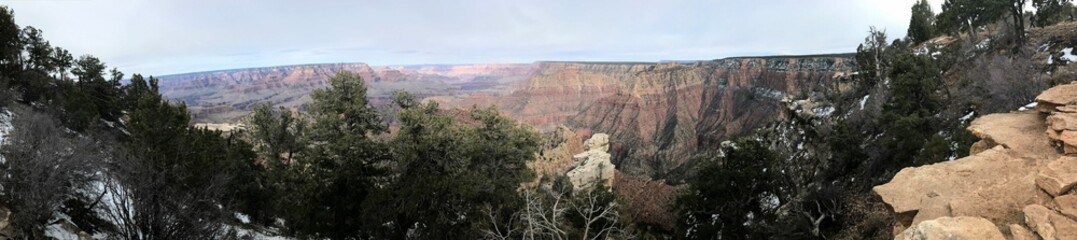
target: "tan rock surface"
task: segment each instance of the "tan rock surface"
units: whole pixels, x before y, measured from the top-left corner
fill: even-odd
[[[984,140],[987,140],[1015,151],[1019,156],[1036,158],[1053,159],[1060,155],[1051,145],[1047,138],[1045,121],[1039,113],[1033,112],[1020,112],[1018,113],[1012,113],[992,114],[981,117],[973,121],[968,129],[972,134]]]
[[[1064,194],[1072,189],[1077,183],[1077,157],[1061,157],[1047,164],[1046,168],[1041,170],[1036,179],[1036,184],[1046,192],[1054,196],[1058,196]]]
[[[1077,222],[1041,205],[1029,205],[1024,208],[1025,223],[1041,237],[1046,240],[1056,240],[1054,239],[1064,240],[1077,239]]]
[[[1077,82],[1071,82],[1073,83],[1053,87],[1045,91],[1036,97],[1035,101],[1039,103],[1037,108],[1045,112],[1049,112],[1054,111],[1057,106],[1061,106],[1073,104],[1077,104]]]
[[[992,222],[982,218],[972,217],[945,217],[922,222],[911,228],[904,231],[900,239],[911,240],[959,240],[963,239],[974,240],[1004,240],[1006,239],[999,230]]]
[[[1017,224],[1010,224],[1009,227],[1011,238],[1014,240],[1040,240],[1039,236],[1030,230],[1021,225]]]
[[[1022,207],[1029,204],[1040,204],[1050,201],[1050,197],[1042,192],[1034,183],[1038,165],[1047,164],[1031,159],[1014,157],[1015,152],[999,146],[976,155],[957,160],[901,170],[889,183],[875,187],[874,191],[898,214],[910,213],[915,215],[911,222],[897,223],[906,227],[914,225],[926,220],[949,216],[969,216],[982,217],[995,222],[1008,222],[1007,217],[1019,213]]]
[[[1077,195],[1073,194],[1061,196],[1054,198],[1053,207],[1062,214],[1073,219],[1077,219]]]
[[[1077,130],[1077,113],[1054,113],[1046,118],[1046,124],[1053,130],[1059,131],[1066,130]]]

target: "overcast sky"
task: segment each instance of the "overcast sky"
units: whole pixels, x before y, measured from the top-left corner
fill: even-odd
[[[17,24],[42,29],[53,45],[64,47],[76,55],[91,54],[124,72],[156,75],[209,70],[308,63],[361,62],[378,65],[489,63],[528,63],[541,60],[588,61],[631,61],[698,60],[750,55],[807,54],[850,52],[863,40],[870,25],[885,29],[892,38],[905,35],[911,6],[916,0],[849,0],[691,1],[687,0],[609,1],[566,0],[546,1],[485,0],[467,1],[413,1],[391,0],[345,1],[311,0],[233,0],[227,1],[161,0],[0,0],[0,5],[7,5],[15,11]],[[933,1],[936,13],[941,0]]]

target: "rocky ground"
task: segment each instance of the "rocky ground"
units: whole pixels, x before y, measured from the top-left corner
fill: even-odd
[[[975,120],[968,129],[981,140],[972,147],[970,156],[952,161],[903,169],[888,183],[877,186],[873,189],[892,210],[897,220],[893,230],[897,239],[1077,239],[1077,192],[1072,190],[1077,183],[1077,93],[1077,82],[1050,88],[1037,97],[1035,109],[987,115]]]

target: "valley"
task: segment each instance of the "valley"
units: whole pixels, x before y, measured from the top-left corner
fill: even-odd
[[[631,175],[661,178],[677,179],[691,168],[690,159],[698,151],[715,150],[720,142],[763,126],[778,117],[781,99],[835,87],[837,77],[848,75],[852,69],[852,54],[758,57],[739,57],[689,63],[569,62],[538,62],[530,64],[371,66],[362,63],[301,65],[217,71],[161,76],[161,92],[165,97],[187,104],[195,122],[209,124],[239,124],[255,104],[266,103],[302,111],[310,101],[309,91],[327,86],[325,80],[340,70],[358,73],[368,83],[371,102],[385,111],[394,91],[404,90],[430,101],[436,101],[445,109],[468,108],[472,106],[495,106],[501,113],[546,132],[563,125],[578,131],[610,133],[613,163],[621,171]]]

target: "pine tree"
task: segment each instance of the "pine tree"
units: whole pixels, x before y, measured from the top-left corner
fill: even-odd
[[[935,21],[935,15],[931,8],[930,4],[925,0],[921,0],[914,4],[911,9],[912,13],[908,30],[907,36],[911,39],[914,44],[923,42],[935,37],[935,31],[934,27]]]

